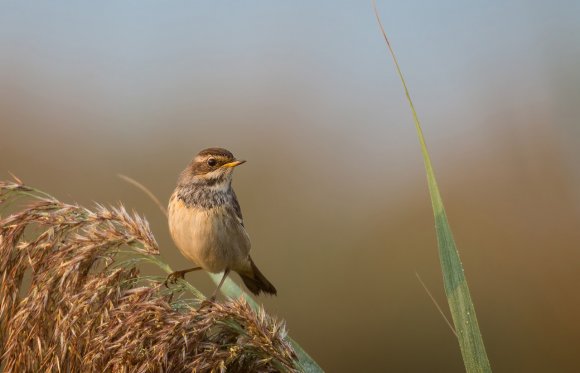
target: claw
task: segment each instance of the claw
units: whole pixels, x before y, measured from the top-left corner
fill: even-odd
[[[164,285],[168,288],[169,288],[168,284],[175,284],[178,280],[179,279],[184,279],[185,271],[176,271],[168,275],[164,283]]]
[[[191,272],[196,271],[201,269],[201,267],[195,267],[187,269],[173,272],[168,275],[164,283],[165,287],[169,287],[168,284],[174,284],[176,283],[178,279],[184,279],[185,274]]]

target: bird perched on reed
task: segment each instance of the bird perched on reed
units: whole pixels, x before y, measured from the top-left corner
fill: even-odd
[[[258,295],[262,292],[275,295],[277,292],[275,288],[258,269],[249,254],[251,243],[245,228],[239,203],[231,185],[234,168],[246,162],[236,159],[230,151],[220,148],[209,148],[199,152],[180,175],[175,189],[170,199],[168,209],[170,233],[177,247],[184,256],[196,265],[196,267],[174,272],[168,276],[168,282],[174,282],[189,272],[201,269],[214,273],[225,272],[211,299],[215,297],[231,270],[238,273],[246,286],[252,293]]]

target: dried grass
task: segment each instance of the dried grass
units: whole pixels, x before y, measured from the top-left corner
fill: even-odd
[[[295,372],[299,370],[294,351],[287,340],[284,325],[274,320],[262,310],[254,312],[243,299],[221,303],[206,303],[196,310],[191,302],[180,300],[180,290],[166,290],[159,279],[141,277],[134,261],[120,261],[128,251],[135,257],[157,255],[159,250],[146,220],[134,214],[129,214],[123,207],[109,208],[98,206],[93,211],[76,205],[65,204],[16,180],[16,182],[0,182],[0,208],[7,208],[9,204],[29,199],[29,205],[17,207],[12,214],[0,219],[0,362],[4,372],[64,371],[69,372],[215,372]],[[30,272],[30,288],[21,296],[24,274]]]

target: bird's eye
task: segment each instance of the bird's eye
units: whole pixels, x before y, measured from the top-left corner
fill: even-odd
[[[212,167],[216,165],[217,163],[216,159],[212,158],[210,158],[207,160],[207,164]]]

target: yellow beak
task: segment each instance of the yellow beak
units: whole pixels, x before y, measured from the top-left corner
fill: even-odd
[[[228,167],[232,168],[240,165],[246,162],[245,160],[235,160],[235,161],[227,163],[221,166],[224,167]]]

